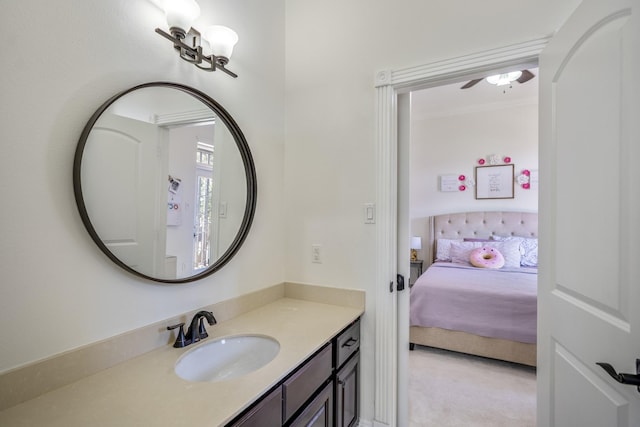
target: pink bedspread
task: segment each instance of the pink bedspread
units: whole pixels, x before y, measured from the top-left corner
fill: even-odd
[[[435,327],[466,332],[487,337],[499,338],[528,343],[535,343],[537,335],[537,268],[504,269],[496,270],[475,268],[453,263],[435,263],[422,274],[411,288],[410,321],[412,326]]]

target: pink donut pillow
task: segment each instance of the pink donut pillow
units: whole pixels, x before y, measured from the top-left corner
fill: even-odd
[[[472,250],[470,254],[470,262],[473,266],[481,268],[485,268],[498,269],[503,267],[505,263],[505,260],[502,254],[496,249],[488,246],[484,246],[479,248]]]

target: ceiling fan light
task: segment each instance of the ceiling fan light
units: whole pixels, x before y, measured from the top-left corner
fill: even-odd
[[[521,71],[513,71],[515,72],[504,73],[490,76],[486,78],[487,82],[494,85],[501,86],[509,84],[521,77],[522,73]]]

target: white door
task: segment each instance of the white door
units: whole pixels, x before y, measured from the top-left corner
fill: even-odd
[[[590,426],[605,427],[640,426],[640,394],[636,387],[619,384],[595,363],[607,362],[620,372],[636,374],[636,358],[640,358],[640,263],[637,259],[640,236],[640,84],[640,0],[585,0],[550,42],[540,57],[540,177],[540,252],[538,365],[538,425],[551,427]]]
[[[142,273],[153,276],[163,276],[159,268],[164,268],[164,264],[158,262],[164,259],[164,247],[156,247],[157,231],[162,228],[158,226],[159,206],[166,207],[166,203],[159,205],[158,196],[159,190],[166,187],[166,177],[159,177],[158,142],[158,128],[154,125],[123,117],[104,113],[92,130],[83,155],[83,196],[89,216],[96,231],[107,248],[125,264]]]

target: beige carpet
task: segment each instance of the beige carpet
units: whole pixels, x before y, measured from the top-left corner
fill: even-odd
[[[410,427],[535,427],[536,423],[536,381],[535,368],[419,346],[409,353],[409,403]]]

